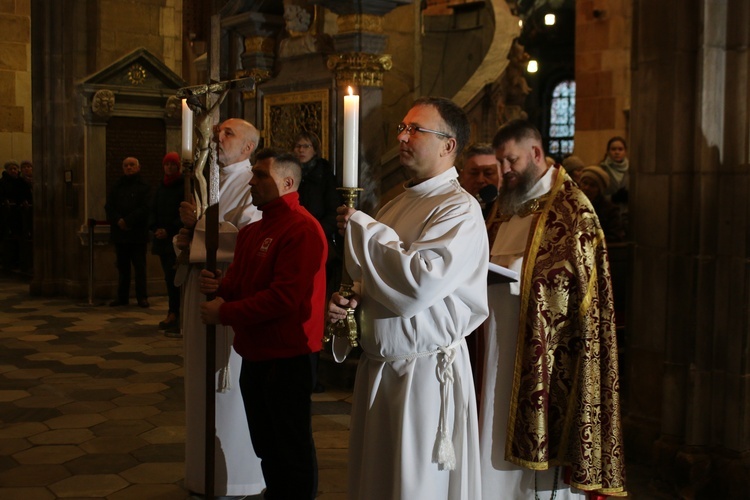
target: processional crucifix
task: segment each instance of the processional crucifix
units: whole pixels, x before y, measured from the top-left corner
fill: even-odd
[[[216,150],[216,143],[212,139],[219,116],[219,107],[229,91],[252,91],[255,87],[255,80],[251,77],[217,82],[212,80],[208,84],[182,88],[178,90],[177,97],[183,99],[183,108],[187,107],[197,115],[196,126],[192,127],[192,119],[186,120],[186,116],[193,116],[188,113],[183,113],[183,140],[190,144],[183,144],[183,153],[182,164],[186,187],[185,200],[195,199],[197,218],[205,217],[205,232],[206,259],[205,268],[216,273],[216,257],[219,239],[218,203],[219,187],[219,177]],[[214,499],[215,454],[216,330],[216,325],[206,325],[205,418],[205,465],[204,478],[205,498]],[[194,133],[197,137],[197,151],[193,152],[192,143]],[[210,301],[214,299],[214,294],[208,294],[205,300]],[[207,166],[209,171],[208,183],[204,174]]]

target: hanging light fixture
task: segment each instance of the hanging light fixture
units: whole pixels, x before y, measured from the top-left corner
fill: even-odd
[[[530,73],[536,73],[538,70],[538,63],[536,60],[532,59],[528,61],[527,68],[527,72]]]
[[[550,26],[555,25],[556,21],[556,17],[555,14],[549,13],[551,14],[546,14],[544,17],[544,21],[545,25]]]

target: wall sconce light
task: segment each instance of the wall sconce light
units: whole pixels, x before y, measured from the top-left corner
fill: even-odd
[[[555,14],[546,14],[544,17],[544,21],[545,25],[549,26],[553,26],[556,22],[556,18]]]
[[[527,72],[530,73],[536,73],[538,70],[538,63],[536,60],[532,59],[528,61],[527,68]]]

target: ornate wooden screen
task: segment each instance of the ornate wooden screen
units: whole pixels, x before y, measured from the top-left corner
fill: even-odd
[[[322,158],[328,158],[329,140],[329,89],[307,91],[277,94],[267,94],[263,96],[263,114],[265,146],[290,150],[293,146],[292,142],[297,133],[303,130],[314,132],[321,140],[321,154]]]

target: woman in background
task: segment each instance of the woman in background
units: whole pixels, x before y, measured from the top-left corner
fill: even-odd
[[[302,165],[302,178],[298,191],[300,204],[310,212],[318,221],[322,227],[328,241],[328,259],[326,265],[327,295],[329,297],[339,288],[342,263],[339,254],[340,242],[337,242],[338,235],[336,221],[337,209],[342,203],[341,197],[336,188],[336,180],[329,162],[321,157],[321,144],[317,134],[304,130],[297,134],[292,147],[293,153]],[[312,355],[312,360],[314,380],[314,392],[323,392],[325,387],[317,381],[317,367],[319,356],[319,352]]]

